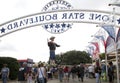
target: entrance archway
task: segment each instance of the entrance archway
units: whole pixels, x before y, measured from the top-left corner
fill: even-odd
[[[45,27],[45,29],[52,28],[54,27],[49,27],[46,24],[51,23],[51,24],[54,23],[62,23],[64,24],[61,24],[62,28],[61,30],[57,29],[59,28],[58,26],[56,30],[55,28],[55,32],[51,29],[51,32],[57,33],[61,33],[67,30],[62,29],[66,27],[63,26],[65,26],[64,23],[86,23],[97,24],[110,23],[108,24],[114,25],[113,18],[113,16],[110,16],[110,12],[103,11],[91,10],[72,10],[68,9],[70,10],[61,10],[57,11],[43,12],[35,14],[33,14],[25,16],[11,20],[2,24],[0,24],[0,32],[1,30],[0,37],[1,37],[14,32],[24,29],[31,27],[42,25],[44,25],[48,27]],[[116,17],[117,21],[116,27],[120,27],[120,14],[118,13],[116,13]],[[49,25],[50,26],[52,25]]]
[[[40,14],[34,14],[22,17],[23,18],[17,18],[19,19],[12,20],[8,22],[1,24],[0,28],[1,32],[0,35],[1,33],[0,37],[2,37],[11,33],[24,29],[31,27],[37,26],[40,25],[44,25],[48,23],[62,23],[64,22],[71,23],[75,24],[73,23],[85,23],[98,24],[102,24],[103,22],[106,23],[111,19],[111,20],[113,19],[109,18],[109,14],[112,12],[99,11],[93,10],[60,10],[62,11],[58,11],[50,12],[49,11],[38,13]],[[38,17],[44,17],[44,15],[46,19],[43,23],[43,21],[41,22],[36,21],[41,18]],[[119,15],[120,16],[119,14],[116,14],[116,15],[118,22],[117,20],[118,25],[117,23],[116,27],[119,27],[119,17],[120,19]],[[57,15],[60,15],[61,19],[58,19],[59,16]],[[63,31],[64,33],[64,30],[60,31],[62,32]],[[79,16],[76,15],[80,14],[79,15]],[[84,15],[85,13],[85,17]],[[59,32],[58,30],[57,32]]]

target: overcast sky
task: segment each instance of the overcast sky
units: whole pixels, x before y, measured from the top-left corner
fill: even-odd
[[[25,59],[30,58],[34,60],[35,62],[42,61],[48,61],[49,57],[49,49],[47,45],[47,38],[51,38],[49,37],[54,36],[56,37],[55,40],[56,43],[61,45],[62,46],[56,49],[56,54],[57,54],[72,50],[78,50],[82,51],[85,50],[85,49],[88,44],[88,42],[92,40],[91,34],[92,35],[93,35],[101,28],[99,27],[95,27],[97,26],[93,24],[79,23],[74,23],[71,29],[61,34],[52,34],[48,32],[41,26],[33,27],[15,32],[0,38],[0,56],[8,56],[13,57],[19,59]],[[41,11],[45,5],[51,1],[53,0],[1,0],[0,3],[0,11],[1,9],[0,18],[0,24],[1,24],[7,21],[20,17],[32,14],[41,12]],[[74,9],[88,9],[97,10],[112,11],[112,8],[114,8],[107,5],[113,0],[65,0],[68,2],[72,5]],[[116,10],[119,10],[120,8],[116,8]]]

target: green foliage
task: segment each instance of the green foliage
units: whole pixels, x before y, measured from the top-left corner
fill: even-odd
[[[99,55],[101,60],[104,60],[105,58],[105,53],[102,53]]]
[[[91,63],[92,61],[92,60],[89,56],[89,54],[84,51],[80,51],[72,50],[73,51],[69,51],[61,55],[57,55],[56,58],[57,63],[59,60],[59,64],[64,64],[71,65],[83,63]]]
[[[9,57],[0,57],[0,71],[2,69],[3,65],[3,64],[7,64],[7,66],[10,70],[10,74],[9,79],[13,80],[17,79],[18,72],[19,68],[20,67],[18,62],[17,59]]]

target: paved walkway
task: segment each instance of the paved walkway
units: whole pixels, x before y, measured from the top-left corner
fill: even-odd
[[[95,83],[95,78],[84,78],[84,82],[78,81],[78,79],[72,80],[71,78],[69,82],[66,82],[62,81],[64,82],[59,82],[59,80],[58,79],[48,80],[48,82],[46,83]],[[10,81],[7,83],[19,83],[16,81]],[[100,83],[110,83],[108,82],[103,82],[103,81]],[[1,80],[0,83],[2,83]],[[34,83],[34,82],[33,81],[33,83]],[[116,82],[115,81],[115,83],[116,83]]]
[[[72,80],[71,78],[69,82],[64,82],[64,81],[61,83],[96,83],[95,80],[95,78],[86,78],[85,77],[84,82],[78,81],[78,79]],[[60,83],[58,79],[54,79],[56,80],[49,80],[48,83]],[[100,83],[109,83],[107,82],[103,82],[103,81]]]

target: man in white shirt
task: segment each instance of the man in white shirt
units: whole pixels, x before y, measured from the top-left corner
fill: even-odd
[[[88,67],[89,77],[90,78],[94,77],[94,67],[95,66],[91,65]]]

